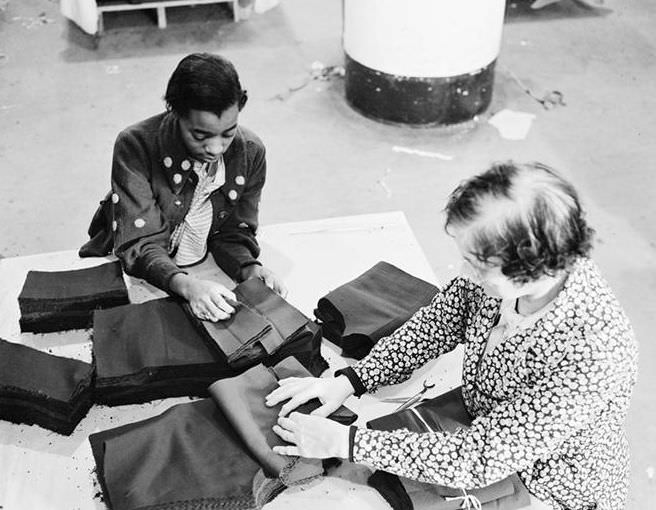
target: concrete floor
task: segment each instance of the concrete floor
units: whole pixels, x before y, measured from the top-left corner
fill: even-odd
[[[122,127],[162,110],[161,98],[168,76],[181,56],[192,51],[218,52],[233,60],[251,97],[241,119],[262,137],[268,148],[269,177],[262,206],[262,224],[396,210],[403,210],[441,282],[452,276],[458,257],[450,239],[442,232],[440,210],[449,191],[463,178],[499,159],[541,160],[562,170],[578,185],[598,234],[595,257],[629,314],[641,344],[641,371],[627,427],[633,453],[632,486],[628,509],[656,507],[655,375],[648,367],[656,358],[652,332],[656,330],[656,222],[656,181],[653,164],[656,159],[656,99],[653,82],[656,77],[656,4],[646,0],[607,0],[608,10],[593,11],[567,0],[534,13],[520,0],[508,11],[492,106],[477,122],[451,129],[411,129],[378,124],[359,115],[345,104],[341,81],[315,82],[293,93],[287,91],[305,77],[311,63],[342,64],[340,0],[283,0],[280,7],[239,24],[232,24],[227,6],[172,9],[167,30],[158,30],[153,19],[143,12],[107,15],[104,35],[98,42],[61,17],[55,0],[0,0],[0,199],[6,219],[0,224],[0,254],[5,257],[76,248],[83,242],[89,218],[108,186],[113,139]],[[536,114],[529,136],[523,141],[505,141],[487,121],[490,115],[505,107]],[[511,72],[538,94],[555,89],[563,92],[567,106],[547,111],[520,89]],[[394,145],[453,155],[453,160],[445,161],[392,152]]]

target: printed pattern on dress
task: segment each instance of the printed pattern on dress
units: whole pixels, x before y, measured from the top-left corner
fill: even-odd
[[[623,507],[628,487],[628,448],[624,430],[624,423],[637,371],[637,345],[628,320],[594,263],[587,259],[578,259],[550,310],[527,329],[517,331],[483,357],[485,346],[501,301],[485,295],[480,287],[465,278],[457,278],[440,291],[429,306],[422,309],[392,335],[378,342],[369,355],[353,367],[367,389],[373,391],[380,386],[404,381],[419,366],[462,343],[465,349],[463,372],[463,397],[468,410],[475,418],[470,429],[453,434],[438,433],[418,434],[405,430],[388,432],[358,429],[354,438],[353,459],[383,470],[418,480],[467,489],[484,486],[518,472],[531,493],[559,510],[578,509],[619,510]]]

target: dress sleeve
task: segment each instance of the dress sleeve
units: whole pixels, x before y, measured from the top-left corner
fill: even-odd
[[[616,340],[607,335],[590,338],[586,335],[570,340],[567,353],[552,370],[534,385],[510,400],[501,403],[487,415],[476,418],[469,429],[450,434],[441,432],[427,433],[414,433],[404,430],[389,432],[359,429],[353,435],[351,448],[353,461],[367,464],[379,469],[421,481],[468,489],[486,486],[520,470],[530,467],[536,460],[546,458],[579,431],[594,422],[600,414],[610,406],[618,393],[630,391],[634,379],[637,354],[624,342]]]
[[[266,160],[264,146],[252,142],[248,142],[251,147],[257,147],[252,156],[248,155],[250,169],[247,182],[241,197],[226,219],[218,233],[211,235],[208,241],[208,246],[217,263],[225,273],[238,282],[241,278],[241,269],[252,264],[261,264],[257,259],[260,253],[260,249],[256,237],[258,226],[259,205],[263,188],[266,178]]]
[[[408,379],[415,370],[434,358],[452,350],[465,339],[465,330],[469,319],[474,284],[462,278],[456,278],[438,292],[429,305],[420,309],[404,324],[391,335],[378,341],[367,356],[351,367],[366,390],[373,391],[381,386],[403,382]]]
[[[144,279],[159,288],[168,292],[170,279],[175,273],[183,272],[172,260],[167,252],[170,235],[169,225],[156,202],[149,177],[151,162],[146,148],[134,135],[124,132],[118,136],[114,148],[112,171],[112,191],[114,243],[115,253],[121,261],[126,273]]]

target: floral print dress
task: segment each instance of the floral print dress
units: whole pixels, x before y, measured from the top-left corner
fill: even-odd
[[[367,357],[351,367],[367,391],[406,380],[416,368],[463,343],[465,349],[462,386],[464,402],[474,420],[470,429],[451,434],[439,432],[421,434],[403,430],[391,432],[357,429],[352,436],[352,460],[420,481],[467,489],[488,485],[517,471],[532,495],[559,510],[597,509],[616,510],[623,508],[628,488],[628,449],[624,424],[637,372],[638,349],[630,323],[593,261],[582,257],[572,267],[564,286],[547,311],[526,329],[517,330],[483,356],[501,301],[486,295],[481,287],[464,278],[456,278],[438,292],[431,304],[423,308],[393,334],[379,341]]]

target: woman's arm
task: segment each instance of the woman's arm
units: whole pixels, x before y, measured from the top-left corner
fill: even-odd
[[[532,465],[535,461],[557,451],[562,444],[583,428],[591,426],[617,397],[628,397],[635,378],[636,364],[636,352],[632,342],[604,335],[592,340],[584,338],[573,339],[566,355],[558,365],[540,381],[511,400],[500,404],[489,414],[475,419],[470,429],[453,434],[438,432],[422,434],[402,430],[391,432],[357,429],[351,439],[351,457],[354,462],[364,463],[375,468],[422,481],[467,489],[485,486]]]
[[[266,178],[266,160],[264,146],[249,139],[246,143],[249,169],[246,185],[242,194],[238,201],[222,225],[219,232],[211,233],[208,242],[208,247],[216,261],[223,271],[236,281],[243,281],[246,277],[245,271],[252,265],[261,265],[257,258],[261,252],[256,237],[258,226],[259,205],[263,188]]]
[[[378,341],[366,357],[348,369],[340,372],[348,377],[356,390],[356,395],[373,391],[381,386],[403,382],[408,379],[415,370],[431,360],[454,349],[458,344],[465,341],[465,333],[472,307],[480,300],[480,291],[473,283],[463,278],[456,278],[438,292],[429,305],[420,309],[404,324],[391,335]]]
[[[125,130],[118,136],[114,148],[112,171],[112,189],[114,244],[114,252],[122,262],[126,273],[144,279],[157,287],[170,292],[170,280],[176,274],[184,272],[172,260],[168,254],[168,244],[170,236],[169,225],[156,202],[150,180],[151,162],[146,143],[135,134]]]

